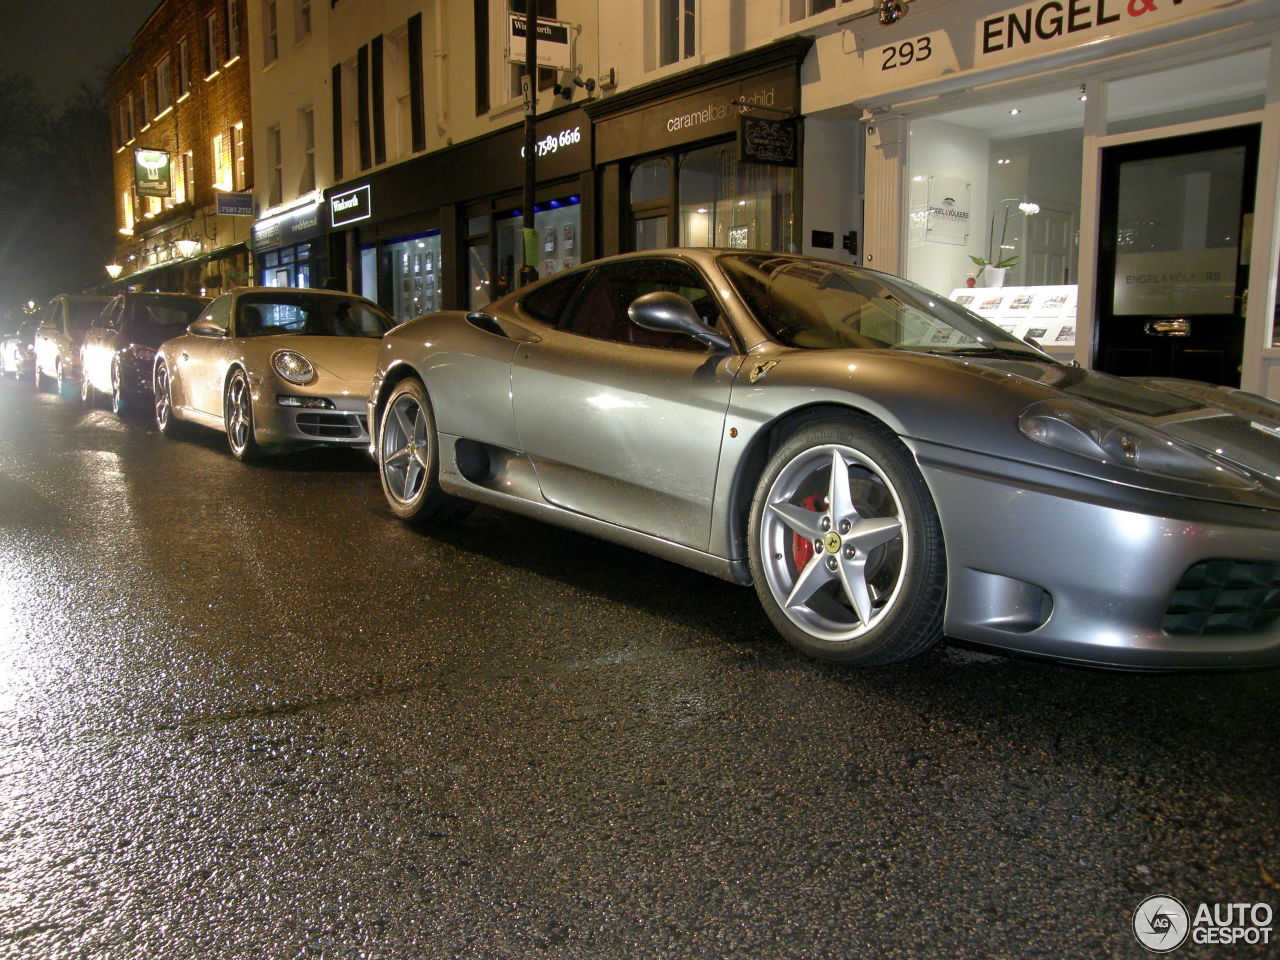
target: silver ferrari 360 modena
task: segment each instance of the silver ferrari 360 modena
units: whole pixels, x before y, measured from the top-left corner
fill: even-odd
[[[770,620],[791,643],[817,657],[859,664],[885,663],[920,654],[943,636],[1072,662],[1146,669],[1262,666],[1280,661],[1280,406],[1256,395],[1187,381],[1121,379],[1061,363],[942,297],[885,274],[793,255],[723,250],[669,250],[607,258],[535,283],[474,313],[438,313],[400,326],[383,338],[368,410],[383,491],[393,512],[406,520],[438,522],[457,517],[475,500],[635,547],[744,585],[752,583]]]
[[[395,322],[374,303],[355,295],[324,290],[249,287],[235,290],[214,300],[185,333],[160,345],[153,368],[155,422],[161,433],[172,435],[185,421],[225,431],[231,452],[242,461],[252,461],[263,454],[319,446],[368,446],[366,407],[372,373],[381,337]]]

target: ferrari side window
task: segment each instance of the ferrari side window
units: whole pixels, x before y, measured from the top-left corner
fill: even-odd
[[[697,271],[687,264],[677,260],[653,259],[601,265],[590,275],[561,325],[562,329],[593,338],[643,346],[695,352],[705,352],[705,347],[693,338],[679,334],[649,331],[631,322],[627,312],[631,303],[640,296],[657,291],[676,293],[689,300],[709,327],[714,327],[719,313],[717,302]]]
[[[534,319],[553,325],[558,325],[570,300],[586,275],[587,271],[580,271],[564,277],[558,278],[540,286],[522,299],[520,303],[521,310]]]

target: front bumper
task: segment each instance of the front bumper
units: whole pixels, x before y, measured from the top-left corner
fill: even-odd
[[[977,456],[966,452],[917,444],[915,451],[939,512],[946,538],[949,582],[944,630],[950,636],[1015,651],[1081,663],[1139,669],[1252,668],[1280,663],[1280,512],[1149,493],[1063,475],[1055,471]]]
[[[367,414],[367,398],[362,395],[326,397],[333,405],[333,409],[318,409],[280,405],[276,392],[264,390],[254,398],[255,438],[260,445],[268,449],[297,449],[315,446],[368,446],[370,441]],[[308,392],[307,396],[324,396]],[[300,392],[286,396],[302,396]]]

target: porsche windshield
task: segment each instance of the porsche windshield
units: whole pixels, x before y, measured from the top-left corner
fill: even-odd
[[[275,294],[245,294],[238,303],[237,336],[248,337],[298,334],[314,336],[379,337],[393,325],[392,321],[373,304],[355,297],[343,295],[282,290]]]
[[[751,311],[772,337],[787,346],[811,349],[863,348],[868,349],[897,349],[946,354],[1014,355],[1028,359],[1047,359],[1040,352],[953,302],[906,281],[882,273],[804,258],[769,254],[727,254],[718,261]]]

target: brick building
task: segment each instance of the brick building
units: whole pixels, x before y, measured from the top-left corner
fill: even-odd
[[[163,0],[134,36],[128,54],[109,77],[107,91],[113,131],[115,208],[118,237],[115,260],[107,272],[117,274],[113,287],[217,292],[249,281],[248,241],[252,219],[253,161],[247,47],[246,0]]]

